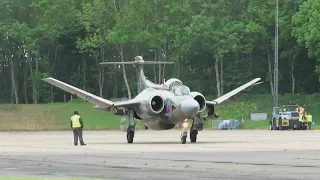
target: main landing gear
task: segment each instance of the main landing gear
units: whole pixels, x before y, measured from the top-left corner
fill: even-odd
[[[120,129],[125,132],[126,130],[127,134],[127,142],[129,143],[133,143],[133,141],[135,130],[135,123],[134,114],[132,110],[129,110],[122,118],[120,122]],[[124,124],[126,120],[129,116],[129,124],[127,129],[125,129],[125,124]]]
[[[190,130],[190,141],[193,143],[195,143],[197,139],[198,131],[196,130]]]

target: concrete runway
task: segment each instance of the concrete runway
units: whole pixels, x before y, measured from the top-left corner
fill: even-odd
[[[174,130],[166,131],[136,131],[133,144],[126,144],[126,133],[118,131],[84,131],[84,138],[88,146],[73,146],[73,137],[71,131],[57,132],[0,132],[0,177],[81,177],[106,179],[145,180],[172,179],[176,180],[195,179],[234,179],[238,180],[293,179],[320,179],[320,131],[313,130],[309,131],[296,131],[240,130],[220,131],[206,130],[199,132],[197,143],[191,144],[189,138],[186,144],[180,144],[180,137],[181,131]]]

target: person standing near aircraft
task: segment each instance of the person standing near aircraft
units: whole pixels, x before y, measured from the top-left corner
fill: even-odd
[[[71,123],[71,128],[73,129],[74,141],[74,145],[77,146],[78,144],[78,137],[81,145],[86,145],[83,140],[82,133],[83,125],[83,121],[78,112],[76,111],[74,111],[74,115],[71,118],[70,125]]]
[[[312,116],[309,112],[308,115],[306,112],[307,116],[308,124],[308,129],[311,130],[312,123],[313,121],[312,120]]]

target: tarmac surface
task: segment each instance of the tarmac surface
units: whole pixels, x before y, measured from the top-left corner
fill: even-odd
[[[320,179],[320,131],[313,130],[309,131],[280,131],[258,130],[204,130],[199,132],[197,143],[190,143],[189,136],[186,144],[180,144],[180,137],[181,131],[176,130],[162,131],[136,131],[133,144],[126,144],[126,133],[119,131],[84,131],[84,138],[88,146],[73,146],[73,135],[71,131],[39,132],[0,132],[0,177],[78,177],[108,179],[145,180],[172,179],[176,180],[195,179],[235,179],[239,180],[292,179]]]

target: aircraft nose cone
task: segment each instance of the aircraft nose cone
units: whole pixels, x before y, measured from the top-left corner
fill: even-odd
[[[183,101],[181,105],[181,111],[187,118],[191,118],[198,113],[199,109],[200,109],[199,105],[197,101],[193,99],[190,99]]]

